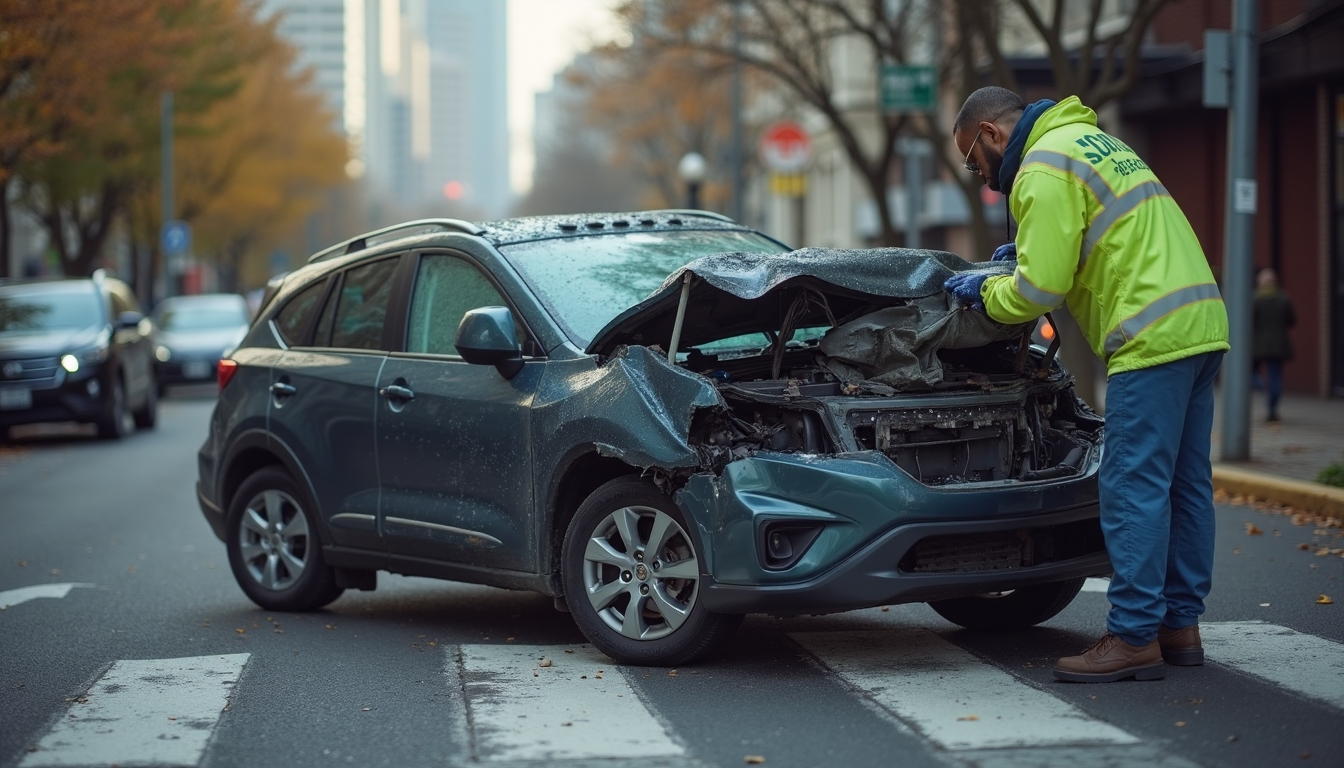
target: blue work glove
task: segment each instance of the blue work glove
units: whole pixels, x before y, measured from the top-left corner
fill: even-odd
[[[1017,251],[1015,242],[1010,242],[1002,245],[995,249],[991,257],[990,261],[995,262],[1013,260],[1017,260]]]
[[[945,290],[952,295],[962,304],[978,310],[985,311],[981,295],[981,288],[989,275],[981,272],[960,272],[954,274],[945,281],[944,286]]]

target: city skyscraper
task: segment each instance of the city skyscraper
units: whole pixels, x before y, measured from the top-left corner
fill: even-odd
[[[314,67],[317,85],[326,95],[352,145],[351,177],[364,177],[377,220],[407,209],[422,212],[438,203],[490,219],[506,214],[510,202],[507,109],[506,0],[265,0],[262,14],[283,13],[278,31],[300,50],[298,65]]]

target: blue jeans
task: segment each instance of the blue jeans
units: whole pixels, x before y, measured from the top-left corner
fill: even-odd
[[[1197,623],[1211,585],[1214,533],[1210,448],[1214,406],[1213,383],[1224,353],[1214,352],[1109,377],[1107,384],[1105,446],[1099,479],[1102,530],[1114,572],[1108,592],[1111,608],[1106,622],[1109,630],[1130,645],[1145,646],[1155,638],[1160,624],[1176,630]]]

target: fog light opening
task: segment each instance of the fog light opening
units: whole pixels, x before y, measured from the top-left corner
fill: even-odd
[[[90,379],[86,386],[86,390],[89,396],[97,398],[101,391],[100,385],[98,379]]]
[[[757,547],[766,570],[781,570],[789,568],[798,563],[823,530],[823,524],[813,522],[767,521],[761,525]]]

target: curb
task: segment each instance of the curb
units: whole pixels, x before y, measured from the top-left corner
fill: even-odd
[[[1319,484],[1287,479],[1280,476],[1216,464],[1212,468],[1213,486],[1233,495],[1252,496],[1303,511],[1344,518],[1344,489]]]

